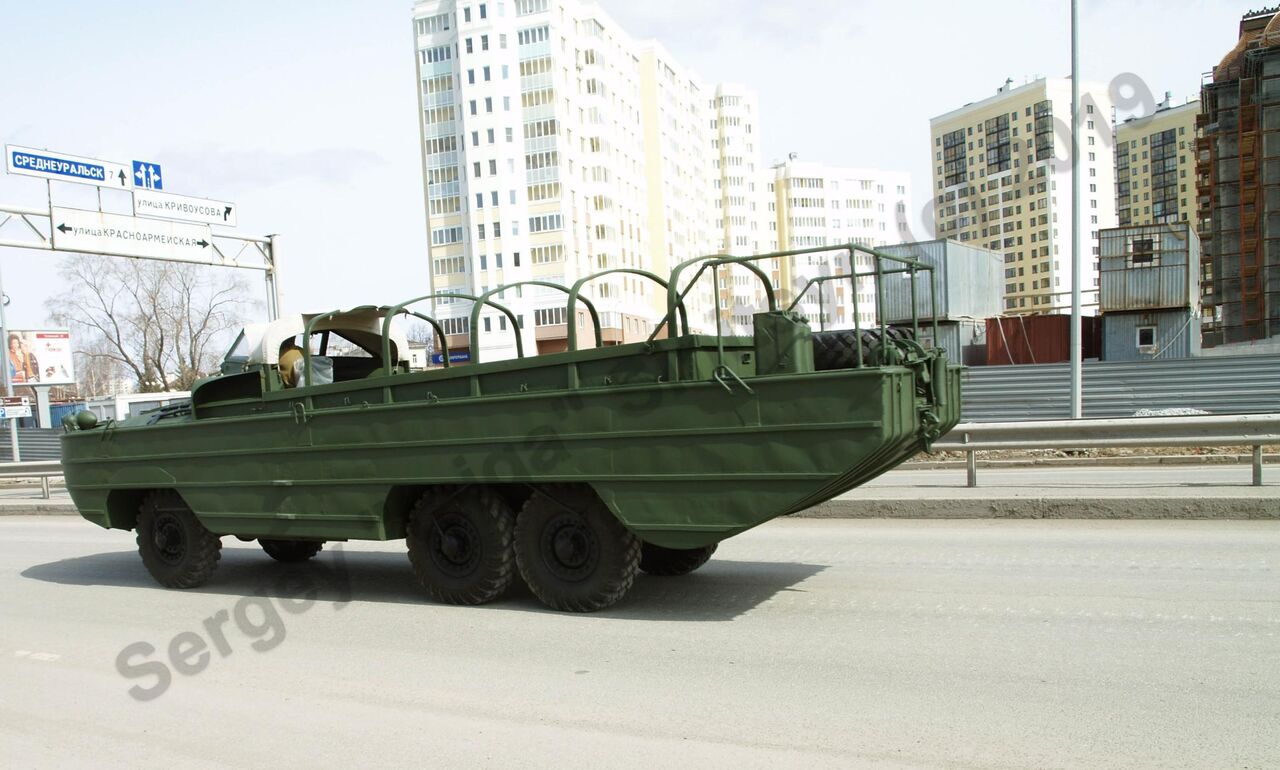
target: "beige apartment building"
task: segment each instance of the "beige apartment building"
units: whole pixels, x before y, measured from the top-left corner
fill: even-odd
[[[1040,78],[1017,87],[1009,80],[992,96],[931,119],[934,210],[938,236],[1001,252],[1005,261],[1004,311],[1009,314],[1043,314],[1065,312],[1071,307],[1072,280],[1070,127],[1071,117],[1071,81],[1064,78]],[[1116,226],[1115,169],[1111,130],[1112,104],[1106,84],[1082,83],[1081,170],[1084,179],[1082,220],[1083,300],[1087,314],[1096,310],[1098,289],[1097,230]]]
[[[1196,99],[1173,107],[1170,94],[1150,116],[1129,119],[1119,125],[1116,131],[1116,154],[1117,214],[1120,227],[1169,223],[1195,224],[1195,157],[1196,119],[1200,111],[1200,101]]]

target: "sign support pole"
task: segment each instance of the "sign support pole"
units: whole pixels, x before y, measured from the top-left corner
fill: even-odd
[[[4,300],[2,272],[0,272],[0,338],[4,339],[5,353],[2,366],[3,374],[3,383],[5,395],[10,397],[14,395],[13,386],[10,369],[11,364],[9,359],[8,340],[8,327]],[[20,462],[20,453],[17,426],[18,422],[17,418],[8,419],[11,447],[11,462]]]
[[[268,234],[267,241],[270,268],[265,273],[267,288],[267,312],[269,321],[278,320],[280,312],[280,300],[279,251],[278,246],[280,238],[280,234]]]

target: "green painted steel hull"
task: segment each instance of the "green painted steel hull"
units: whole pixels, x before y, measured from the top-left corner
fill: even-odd
[[[921,395],[927,366],[896,366],[756,377],[742,346],[728,352],[749,391],[731,380],[728,387],[708,377],[716,352],[696,337],[643,348],[634,346],[329,385],[196,409],[196,417],[65,433],[63,451],[67,486],[83,517],[106,527],[132,527],[129,493],[160,488],[177,490],[205,525],[215,533],[257,537],[385,540],[404,536],[405,502],[433,484],[484,483],[514,487],[561,482],[589,483],[621,521],[648,542],[679,549],[710,545],[774,518],[826,501],[890,469],[925,447],[923,415],[931,411],[943,432],[959,421],[959,369],[936,367],[929,399]]]

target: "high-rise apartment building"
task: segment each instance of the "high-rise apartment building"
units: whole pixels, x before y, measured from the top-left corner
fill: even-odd
[[[1170,93],[1151,115],[1127,120],[1117,126],[1115,154],[1117,210],[1118,222],[1121,227],[1183,222],[1194,223],[1195,183],[1195,121],[1200,109],[1198,99],[1174,107]]]
[[[710,198],[697,190],[699,132],[709,125],[705,112],[708,97],[657,48],[641,49],[596,4],[582,0],[421,0],[413,8],[433,293],[479,295],[498,285],[535,280],[567,285],[591,273],[618,268],[666,271],[659,261],[703,252],[702,217],[709,221]],[[595,282],[585,294],[600,310],[607,344],[640,340],[652,332],[661,291],[639,275],[616,273]],[[526,286],[495,298],[518,315],[526,350],[544,352],[563,350],[569,322],[585,331],[585,312],[577,319],[565,318],[565,294],[546,287]],[[486,359],[514,356],[514,332],[504,315],[486,306],[481,315],[480,340]],[[467,349],[472,302],[444,298],[435,301],[435,313],[447,328],[451,348]],[[663,148],[693,149],[691,156],[649,160]],[[664,219],[656,238],[651,226]]]
[[[1205,314],[1203,343],[1207,346],[1263,339],[1280,335],[1280,229],[1274,226],[1280,215],[1280,14],[1273,8],[1246,14],[1240,22],[1238,42],[1212,71],[1212,81],[1202,87],[1196,146],[1197,217],[1202,243],[1202,268]]]
[[[1010,80],[991,97],[931,119],[936,232],[940,237],[967,242],[1002,253],[1005,261],[1004,310],[1010,314],[1065,312],[1072,304],[1072,200],[1070,166],[1071,80],[1042,78],[1016,88]],[[1087,313],[1096,309],[1098,280],[1097,230],[1116,225],[1115,170],[1111,131],[1112,102],[1105,84],[1082,83],[1081,141],[1083,272],[1082,296]]]
[[[713,98],[708,106],[712,129],[712,166],[711,179],[714,186],[715,212],[718,238],[713,253],[741,256],[760,254],[776,250],[776,242],[769,227],[772,218],[767,191],[764,184],[758,97],[754,93],[740,84],[723,83],[717,86]],[[752,313],[747,308],[759,308],[763,301],[763,289],[758,278],[744,267],[726,267],[720,271],[716,294],[723,329],[737,333],[749,333]],[[776,270],[774,260],[756,265],[772,275]]]
[[[778,246],[786,251],[854,243],[868,248],[898,243],[909,237],[908,212],[912,211],[910,182],[908,173],[835,167],[792,159],[775,166],[773,186]],[[861,279],[856,297],[848,283],[834,280],[808,289],[798,308],[815,328],[852,328],[856,316],[861,327],[875,324],[874,280]],[[795,257],[777,266],[778,285],[789,304],[813,277],[851,273],[847,252],[833,251]],[[858,255],[856,272],[871,272],[875,267],[867,255]]]
[[[688,258],[713,253],[721,234],[715,225],[716,191],[711,184],[716,157],[716,128],[709,120],[711,94],[693,74],[684,69],[659,42],[648,40],[639,46],[644,132],[645,170],[648,205],[647,232],[650,256],[647,269],[665,279],[674,267]],[[714,327],[714,307],[712,283],[701,280],[686,300],[691,324],[704,330]],[[666,295],[650,284],[653,318],[660,318],[666,311]]]

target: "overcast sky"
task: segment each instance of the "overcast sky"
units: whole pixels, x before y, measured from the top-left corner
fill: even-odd
[[[160,162],[168,191],[233,201],[239,205],[239,231],[246,234],[281,233],[286,311],[401,300],[428,285],[409,1],[405,0],[159,2],[9,1],[2,14],[0,141],[125,162],[135,159]],[[711,0],[602,0],[603,5],[636,38],[655,37],[706,81],[742,81],[760,93],[765,163],[795,151],[806,161],[911,171],[918,208],[930,183],[928,118],[990,95],[1006,80],[1069,73],[1069,4],[1064,0],[938,2],[841,0],[733,4]],[[1084,77],[1107,83],[1121,73],[1136,73],[1159,95],[1171,90],[1179,104],[1197,93],[1203,76],[1236,41],[1239,16],[1257,2],[1166,0],[1082,0],[1082,56]],[[59,290],[55,256],[39,251],[0,249],[11,327],[44,326],[46,297]],[[43,206],[44,183],[0,173],[0,203]],[[54,203],[91,204],[78,185],[62,185]]]

